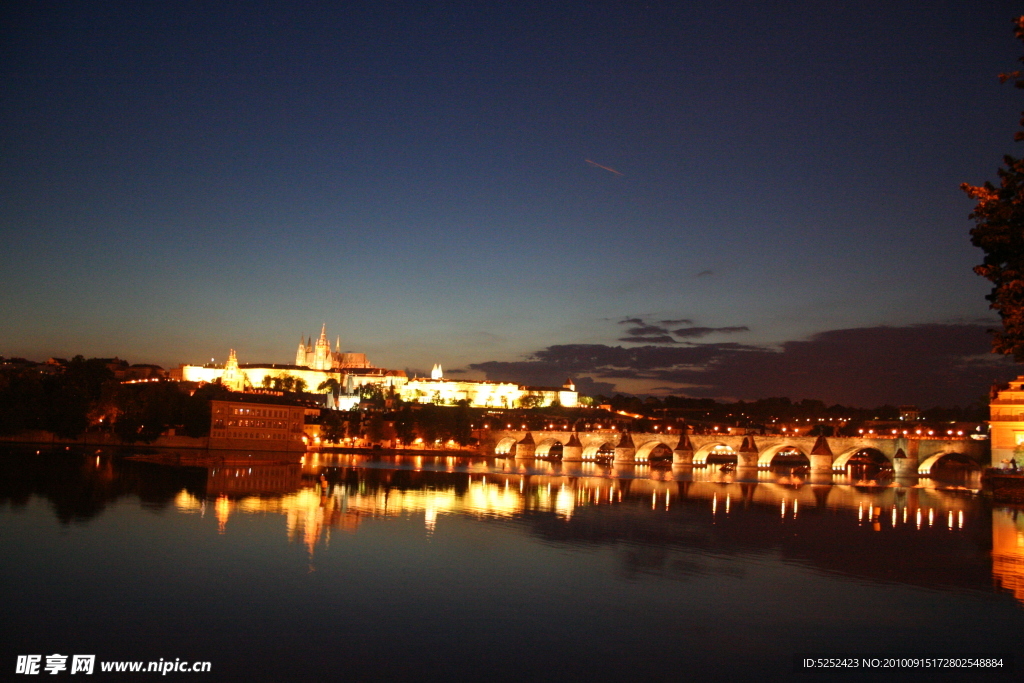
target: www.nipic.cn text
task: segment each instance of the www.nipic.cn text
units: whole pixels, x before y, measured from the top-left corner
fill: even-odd
[[[183,661],[178,658],[173,660],[143,661],[101,661],[97,663],[95,655],[64,655],[55,653],[50,655],[17,655],[15,673],[24,675],[55,674],[63,673],[92,675],[97,671],[105,673],[157,673],[164,675],[171,673],[207,673],[211,671],[211,661]]]

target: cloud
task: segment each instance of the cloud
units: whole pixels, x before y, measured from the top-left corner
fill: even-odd
[[[633,327],[627,330],[627,333],[632,335],[668,334],[669,330],[663,327],[654,325],[643,325],[641,326]]]
[[[577,391],[582,395],[589,396],[603,395],[612,396],[615,392],[615,384],[606,382],[599,382],[588,376],[573,377]]]
[[[550,345],[522,361],[472,364],[470,368],[484,372],[489,379],[542,385],[561,384],[566,376],[593,378],[597,384],[615,385],[611,380],[648,380],[663,386],[676,386],[674,392],[691,396],[751,400],[773,396],[819,399],[829,403],[868,407],[886,404],[915,404],[923,407],[965,405],[984,398],[991,383],[1011,379],[1018,369],[1009,359],[989,353],[991,343],[985,326],[966,324],[931,324],[899,327],[869,327],[826,331],[802,340],[784,342],[779,349],[731,343],[680,342],[672,346],[621,347],[598,344]],[[614,389],[598,392],[610,395]]]
[[[633,326],[627,330],[627,336],[618,338],[619,342],[651,344],[672,344],[679,343],[670,334],[686,339],[700,338],[713,334],[730,334],[749,331],[749,327],[743,326],[710,327],[694,326],[692,319],[659,320],[657,325],[638,317],[631,317],[620,320],[617,324]],[[687,326],[670,331],[666,325],[683,325]]]
[[[560,384],[566,376],[579,377],[595,374],[610,378],[617,374],[630,377],[645,376],[667,368],[680,368],[701,366],[726,353],[746,349],[759,351],[758,347],[746,347],[736,344],[691,344],[681,347],[644,346],[631,348],[598,344],[571,344],[551,346],[538,351],[525,360],[509,362],[492,361],[469,365],[471,369],[484,372],[489,380],[517,382],[523,384],[545,385]]]
[[[585,159],[585,162],[593,166],[610,172],[619,176],[625,175],[616,170],[612,168],[595,162],[589,159]]]
[[[696,277],[706,277],[711,276],[715,273],[711,270],[705,270],[696,274]]]
[[[698,338],[717,333],[728,334],[749,331],[749,327],[745,326],[734,326],[714,328],[710,327],[692,327],[681,328],[673,331],[671,333],[684,338]]]
[[[619,341],[633,343],[664,344],[674,344],[678,342],[669,335],[647,336],[634,336],[619,337]]]

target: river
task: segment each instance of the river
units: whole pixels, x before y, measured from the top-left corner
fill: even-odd
[[[98,663],[118,661],[210,661],[210,673],[170,673],[165,680],[265,681],[324,680],[518,681],[523,680],[936,680],[1020,680],[1024,659],[1024,508],[994,505],[977,490],[977,481],[884,481],[810,480],[780,472],[721,472],[718,468],[576,465],[510,459],[308,453],[298,462],[253,459],[242,453],[232,462],[203,463],[185,454],[168,464],[106,452],[46,451],[5,447],[0,452],[0,580],[5,624],[3,667],[14,673],[19,656],[96,655],[96,678],[104,679]],[[866,670],[869,659],[961,657],[1002,661],[1002,665],[973,671]],[[805,670],[796,662],[857,655],[858,668],[821,672]],[[160,674],[108,674],[110,680],[152,679]]]

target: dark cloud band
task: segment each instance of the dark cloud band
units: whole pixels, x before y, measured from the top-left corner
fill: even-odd
[[[785,342],[779,350],[733,343],[703,343],[683,342],[673,346],[560,345],[548,347],[519,362],[489,362],[470,365],[472,369],[485,372],[489,379],[548,385],[562,382],[566,375],[587,376],[601,380],[653,380],[691,396],[751,400],[771,396],[820,399],[826,402],[868,407],[885,404],[913,403],[923,406],[967,405],[984,398],[992,382],[1010,379],[1017,369],[1009,359],[989,353],[991,342],[984,326],[969,324],[930,324],[913,326],[856,328],[821,332],[806,340]]]

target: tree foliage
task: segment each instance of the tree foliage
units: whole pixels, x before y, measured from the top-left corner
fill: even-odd
[[[104,359],[87,359],[77,356],[58,368],[44,373],[37,367],[8,367],[0,369],[0,435],[11,435],[30,430],[46,430],[63,439],[76,439],[87,431],[111,431],[126,443],[151,442],[171,428],[192,438],[209,434],[211,399],[228,397],[232,393],[219,383],[207,384],[190,394],[174,382],[156,382],[136,384],[122,383],[115,378]]]
[[[975,272],[993,283],[992,291],[986,298],[1001,317],[1002,329],[994,331],[993,351],[1002,354],[1013,354],[1016,360],[1024,363],[1024,160],[1006,154],[1003,167],[998,169],[999,187],[987,181],[981,187],[963,183],[960,188],[977,203],[969,217],[977,224],[970,232],[972,244],[984,251],[983,263],[974,268]],[[1024,79],[1019,71],[999,75],[1001,82],[1014,81],[1016,87],[1024,89]],[[1024,43],[1024,15],[1016,20],[1016,37]],[[1024,113],[1022,113],[1021,128],[1014,136],[1015,141],[1024,141]]]
[[[527,394],[520,397],[519,402],[518,400],[519,407],[526,409],[538,408],[542,405],[544,397],[532,394]]]
[[[340,385],[337,379],[332,377],[325,380],[317,386],[317,393],[332,394],[337,394],[340,389]]]

